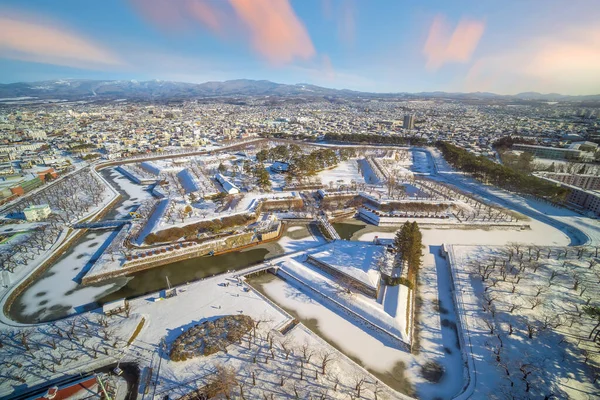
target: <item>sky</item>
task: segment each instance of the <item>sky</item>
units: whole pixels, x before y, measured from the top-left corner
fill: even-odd
[[[264,79],[282,83],[309,83],[327,87],[377,92],[419,92],[424,91],[517,93],[531,91],[577,95],[600,94],[600,0],[422,0],[18,0],[0,0],[0,83],[74,78],[81,79],[165,80],[196,83],[234,79]]]

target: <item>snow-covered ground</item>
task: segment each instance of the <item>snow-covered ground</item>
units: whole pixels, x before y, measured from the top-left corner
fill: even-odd
[[[126,194],[128,199],[124,201],[115,209],[110,212],[115,216],[115,219],[120,219],[128,217],[129,212],[135,209],[143,202],[153,198],[150,192],[148,186],[139,185],[132,182],[116,170],[111,167],[109,175],[119,191]]]
[[[465,317],[468,338],[474,357],[474,398],[490,398],[494,396],[543,398],[552,394],[557,398],[583,399],[596,397],[600,390],[600,383],[594,383],[594,368],[600,368],[600,357],[596,346],[588,336],[597,321],[581,315],[582,308],[589,302],[596,305],[600,298],[597,283],[600,270],[597,265],[590,267],[595,251],[592,247],[578,260],[576,249],[571,249],[569,258],[565,259],[563,254],[564,248],[526,247],[513,246],[503,248],[483,248],[479,246],[454,246],[452,250],[461,310]]]
[[[377,288],[380,278],[378,263],[382,256],[385,249],[381,246],[342,241],[336,241],[326,246],[321,248],[316,252],[311,252],[310,256],[318,261],[323,263],[336,270],[372,288]]]
[[[305,321],[314,320],[313,330],[317,331],[328,341],[334,344],[350,357],[357,359],[370,370],[384,374],[394,369],[398,363],[408,363],[410,359],[410,354],[403,350],[399,349],[396,343],[382,335],[373,334],[354,319],[345,316],[341,311],[323,304],[323,300],[310,295],[308,291],[304,291],[281,279],[276,279],[268,283],[262,285],[262,289],[269,298],[274,300],[277,304],[293,312]]]
[[[273,359],[266,337],[270,330],[290,320],[290,316],[282,310],[270,304],[254,291],[244,291],[245,285],[239,286],[227,275],[191,284],[180,289],[178,296],[156,303],[144,298],[132,302],[134,312],[147,316],[148,325],[139,336],[137,343],[159,343],[164,338],[167,346],[186,329],[200,322],[231,314],[243,314],[264,322],[259,325],[259,334],[248,350],[247,340],[243,338],[242,343],[229,346],[227,353],[220,352],[208,357],[201,357],[181,362],[172,362],[163,354],[160,363],[160,378],[155,397],[161,398],[167,393],[179,396],[202,386],[218,362],[239,370],[238,379],[242,380],[246,398],[260,398],[263,393],[273,393],[277,397],[293,397],[293,386],[295,382],[302,399],[309,393],[315,394],[324,387],[329,387],[328,394],[333,398],[347,398],[354,387],[353,381],[356,376],[367,376],[369,382],[362,394],[374,391],[373,379],[357,365],[333,349],[304,327],[298,326],[284,336],[274,332],[273,349],[275,355]],[[142,346],[135,349],[151,360],[155,369],[159,362],[159,356],[154,347]],[[325,376],[318,372],[318,381],[314,377],[316,368],[320,371],[322,356],[326,353],[335,354],[335,359],[328,365]],[[305,344],[313,355],[310,361],[304,364],[304,380],[300,380],[300,364],[299,359],[302,355],[302,348]],[[382,397],[399,398],[394,393],[380,385]],[[286,360],[281,344],[293,350],[293,354]],[[337,392],[332,391],[336,376],[341,380]],[[258,384],[253,387],[251,376],[253,370]],[[233,283],[225,287],[220,284],[228,281]],[[239,398],[239,387],[233,390]],[[282,376],[284,385],[280,386]],[[255,355],[258,362],[253,362]],[[263,361],[268,357],[267,364]]]
[[[375,184],[379,183],[379,179],[375,173],[367,160],[368,159],[359,159],[361,160],[357,160],[358,166],[363,176],[364,181],[368,184]]]
[[[506,282],[498,282],[485,291],[480,278],[472,277],[474,262],[499,250],[488,246],[503,246],[515,242],[523,244],[561,246],[588,241],[600,243],[600,231],[598,222],[569,211],[483,185],[453,171],[435,153],[433,159],[425,151],[413,151],[412,170],[455,185],[462,189],[527,215],[532,230],[502,229],[423,229],[424,255],[419,277],[419,306],[415,340],[418,351],[413,354],[401,349],[386,335],[368,328],[335,304],[325,301],[305,285],[275,278],[257,284],[272,302],[253,291],[237,285],[232,275],[228,274],[179,287],[177,297],[159,301],[160,295],[155,293],[132,300],[134,318],[145,317],[146,323],[138,338],[124,355],[124,361],[138,361],[143,369],[152,367],[159,384],[150,396],[182,395],[203,385],[218,362],[235,368],[247,398],[258,398],[271,393],[277,398],[294,398],[294,383],[301,399],[317,395],[327,387],[330,398],[348,398],[355,394],[355,377],[368,377],[361,397],[373,398],[376,387],[383,389],[382,398],[402,397],[387,388],[343,354],[352,357],[390,385],[426,399],[448,399],[460,392],[466,382],[460,344],[459,314],[453,303],[453,287],[448,263],[439,253],[441,243],[457,244],[454,270],[459,278],[460,312],[465,311],[475,356],[476,374],[475,398],[502,397],[517,389],[516,398],[523,398],[524,376],[532,381],[533,393],[543,395],[542,389],[551,388],[559,398],[591,398],[598,392],[582,364],[585,356],[585,339],[578,344],[573,337],[589,334],[590,323],[569,322],[575,303],[580,309],[590,296],[592,304],[598,300],[597,279],[580,261],[570,259],[566,271],[561,259],[539,267],[537,274],[530,265],[514,294]],[[318,253],[328,246],[320,236],[300,235],[302,227],[290,227],[286,236],[277,243],[289,254],[270,261],[354,311],[370,321],[402,330],[399,317],[406,309],[402,288],[387,288],[379,302],[356,295],[350,299],[342,297],[331,279],[308,265],[303,265],[302,252]],[[80,311],[109,287],[89,287],[78,290],[74,281],[83,267],[106,242],[111,232],[93,232],[24,293],[20,301],[28,314],[45,313],[44,308],[66,313]],[[168,360],[160,349],[163,340],[169,345],[183,330],[197,323],[220,316],[241,313],[263,321],[258,336],[248,350],[246,340],[212,356],[176,363]],[[112,214],[117,218],[127,217],[128,212],[151,197],[145,187],[134,184],[113,170],[111,174],[118,188],[132,196]],[[354,159],[323,172],[322,182],[365,182]],[[354,239],[370,242],[374,237],[393,238],[395,229],[370,226],[356,233]],[[284,335],[271,332],[292,318],[278,304],[305,322]],[[499,339],[490,333],[486,320],[499,323],[494,329],[504,332],[501,362],[496,361]],[[248,210],[258,200],[259,194],[247,194],[229,211]],[[318,373],[321,356],[329,351],[336,357],[327,374]],[[442,374],[438,383],[431,382],[422,368],[431,365],[441,366]],[[542,291],[543,303],[532,307],[538,287],[551,281],[552,271],[559,271],[554,283]],[[555,329],[538,329],[555,315],[567,320]],[[300,368],[303,344],[317,353]],[[490,295],[496,311],[484,311],[480,301]],[[129,337],[132,326],[114,326],[120,337]],[[527,320],[535,320],[536,327],[532,339],[527,338]],[[337,261],[348,265],[358,263],[357,257],[339,257]],[[511,389],[503,364],[507,364],[516,384]],[[522,301],[521,308],[506,313],[510,301]],[[275,335],[274,353],[269,350],[267,335]],[[18,344],[10,350],[24,356],[25,352]],[[27,381],[37,382],[32,374],[44,375],[30,370]],[[334,351],[319,335],[344,352]],[[337,376],[341,380],[337,391],[332,391]],[[295,349],[287,359],[284,346]],[[282,197],[286,192],[276,192],[267,196]],[[516,332],[507,334],[511,320]],[[64,367],[79,365],[72,359]],[[575,273],[581,276],[575,290]],[[252,370],[258,383],[252,386]],[[530,361],[525,367],[521,360]]]
[[[413,172],[430,174],[434,172],[433,168],[428,158],[428,154],[426,152],[422,151],[413,150],[412,154],[413,156],[412,170]]]
[[[0,349],[1,370],[2,378],[0,382],[0,398],[13,398],[25,389],[41,385],[49,381],[88,372],[94,369],[119,361],[127,350],[126,345],[143,317],[138,314],[131,314],[129,318],[118,316],[102,319],[101,312],[60,321],[52,325],[43,325],[22,329],[18,331],[3,329],[1,335],[3,345]]]
[[[83,311],[80,307],[84,306],[102,297],[107,293],[116,290],[118,284],[112,284],[100,286],[81,286],[76,278],[81,278],[112,240],[116,233],[115,231],[90,232],[74,247],[62,257],[45,273],[33,284],[26,289],[13,307],[18,307],[21,318],[33,322],[39,319],[43,320],[50,316],[64,316]]]
[[[349,160],[345,161],[341,161],[338,165],[333,168],[324,170],[318,173],[317,175],[321,180],[324,186],[333,183],[333,185],[344,184],[349,184],[353,181],[357,183],[365,182],[365,179],[359,169],[357,160]]]

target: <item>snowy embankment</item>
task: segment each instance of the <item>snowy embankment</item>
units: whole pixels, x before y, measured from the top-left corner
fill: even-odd
[[[158,176],[161,174],[162,170],[158,165],[151,161],[146,161],[141,163],[140,162],[140,167],[152,174]]]
[[[136,245],[141,246],[144,242],[146,236],[152,232],[158,227],[159,223],[163,217],[170,203],[170,199],[166,198],[162,198],[158,203],[149,217],[140,233],[137,236],[135,242]]]
[[[380,273],[376,265],[382,257],[385,250],[383,246],[369,244],[357,242],[342,241],[338,240],[313,252],[308,252],[309,256],[319,262],[327,265],[328,267],[338,271],[344,275],[348,276],[369,287],[375,289],[379,286]]]
[[[410,338],[406,333],[406,310],[408,294],[408,288],[404,287],[403,300],[400,295],[396,304],[392,304],[386,309],[374,299],[370,299],[359,293],[350,294],[331,277],[315,267],[291,259],[278,264],[279,268],[278,275],[283,272],[296,280],[295,286],[309,294],[314,291],[327,301],[339,306],[360,321],[364,320],[380,330],[384,335],[388,334],[401,343],[410,344]]]
[[[491,203],[514,210],[560,230],[570,237],[571,245],[580,245],[600,243],[600,222],[580,215],[572,211],[533,199],[523,197],[513,193],[491,186],[484,185],[472,178],[467,177],[457,173],[448,165],[439,151],[434,148],[427,148],[438,174],[432,176],[432,179],[439,179],[468,192],[475,193]]]

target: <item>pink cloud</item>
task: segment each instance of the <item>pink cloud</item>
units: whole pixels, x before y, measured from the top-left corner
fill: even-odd
[[[177,29],[190,24],[196,24],[205,27],[214,33],[222,35],[226,32],[237,34],[241,40],[247,40],[254,51],[273,65],[283,65],[298,59],[306,60],[312,58],[316,53],[311,39],[303,23],[297,16],[288,0],[229,0],[225,2],[216,2],[201,0],[131,0],[132,4],[145,17],[165,29]]]
[[[249,30],[252,45],[254,49],[271,63],[278,65],[288,63],[297,58],[302,59],[309,59],[315,55],[315,49],[306,29],[293,10],[288,0],[229,0],[237,15]]]
[[[353,43],[355,38],[356,25],[355,18],[355,13],[356,9],[353,0],[345,0],[341,5],[338,24],[338,34],[343,43],[349,44]]]
[[[456,28],[452,32],[443,16],[439,15],[435,17],[430,29],[423,51],[427,59],[426,64],[426,68],[430,70],[436,70],[448,63],[465,63],[469,61],[479,42],[485,30],[485,23],[481,21],[468,20],[464,19],[459,22]]]
[[[491,53],[476,60],[466,76],[463,90],[490,91],[503,94],[512,94],[525,91],[554,92],[572,94],[600,94],[600,81],[597,76],[600,69],[600,28],[593,24],[579,25],[542,32],[525,37],[518,43],[504,49],[496,49]]]
[[[52,24],[41,24],[33,19],[20,16],[1,16],[0,21],[0,57],[81,68],[102,69],[111,66],[124,65],[118,56],[108,49],[84,37],[77,33]]]
[[[233,26],[234,22],[228,17],[223,9],[227,6],[227,3],[202,0],[129,0],[135,10],[139,13],[146,19],[157,25],[159,28],[170,31],[180,31],[189,29],[198,23],[214,33],[221,35],[223,34],[227,26]]]
[[[175,0],[171,1],[167,0],[130,0],[131,3],[138,12],[146,19],[151,21],[164,29],[182,29],[182,24],[185,20],[185,15],[181,13],[182,9],[180,6],[184,3],[179,0]]]
[[[202,1],[188,1],[190,15],[195,18],[209,29],[218,34],[223,34],[226,23],[226,17],[219,8],[210,5]]]

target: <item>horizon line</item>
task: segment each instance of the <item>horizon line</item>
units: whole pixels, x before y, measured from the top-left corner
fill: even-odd
[[[393,92],[364,91],[345,88],[340,89],[318,85],[306,82],[290,83],[284,83],[272,81],[268,79],[259,79],[239,78],[223,80],[211,80],[198,83],[194,82],[158,79],[148,79],[144,80],[134,79],[103,79],[81,78],[54,78],[52,79],[38,80],[32,81],[0,82],[0,85],[31,84],[45,82],[72,81],[118,82],[137,82],[141,83],[150,82],[160,82],[177,83],[195,85],[200,85],[208,83],[222,83],[236,81],[267,82],[279,85],[297,86],[300,85],[309,85],[325,89],[340,91],[345,91],[359,93],[388,95],[403,94],[411,94],[415,95],[424,94],[435,94],[435,93],[455,95],[486,94],[502,97],[513,97],[525,94],[533,94],[545,96],[549,96],[554,95],[568,97],[591,97],[600,96],[600,93],[594,94],[575,95],[558,93],[554,92],[544,93],[532,91],[527,91],[511,94],[500,94],[492,92],[479,91],[471,92],[451,92],[440,90],[413,92],[407,92],[403,91]]]

